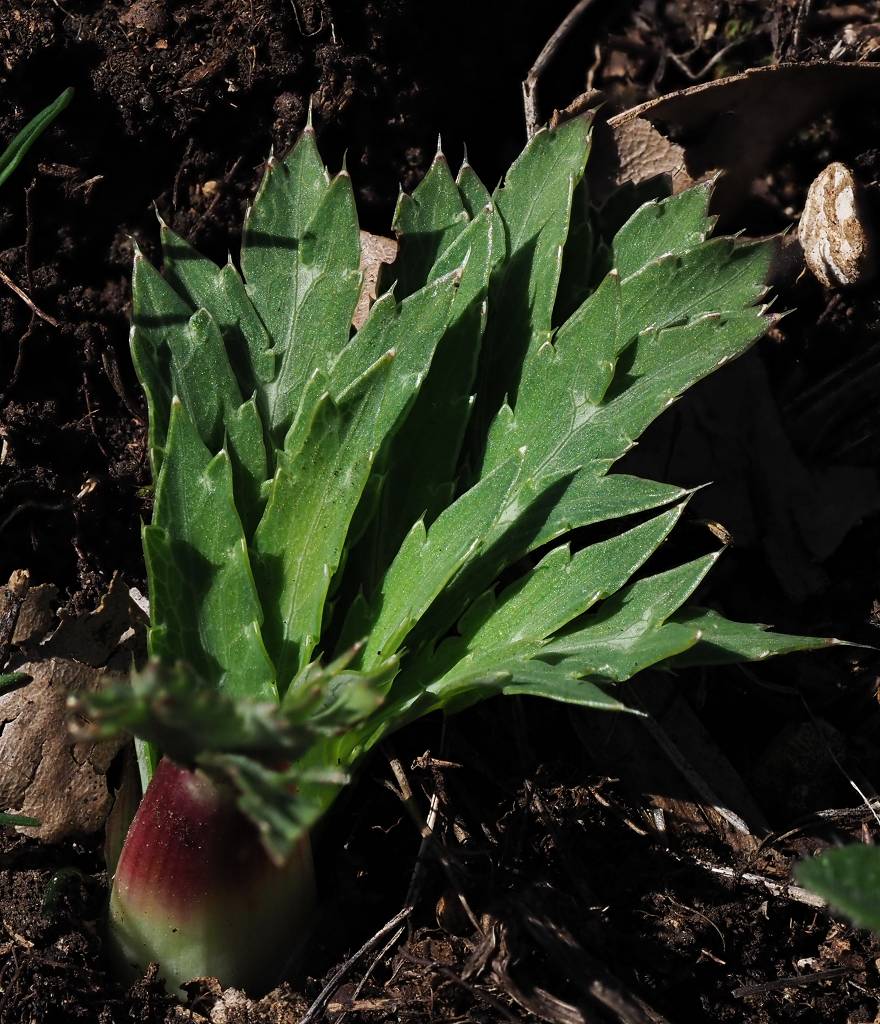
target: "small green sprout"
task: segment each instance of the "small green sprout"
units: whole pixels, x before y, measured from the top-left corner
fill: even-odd
[[[71,88],[67,88],[49,105],[42,110],[19,131],[0,156],[0,185],[1,187],[19,165],[33,144],[69,104],[75,91]]]

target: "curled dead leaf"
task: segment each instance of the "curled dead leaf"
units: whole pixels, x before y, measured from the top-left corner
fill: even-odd
[[[600,203],[623,183],[639,183],[659,174],[668,174],[677,193],[720,169],[725,172],[714,197],[715,209],[729,215],[747,198],[752,181],[793,134],[818,117],[846,105],[880,101],[880,64],[833,61],[813,61],[795,64],[787,63],[750,69],[739,74],[679,90],[641,104],[597,125],[589,170],[593,197]],[[556,117],[560,119],[579,108],[580,98]],[[667,135],[674,132],[675,143]]]

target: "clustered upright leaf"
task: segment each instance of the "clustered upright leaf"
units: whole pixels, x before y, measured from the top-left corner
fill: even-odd
[[[653,420],[695,382],[747,349],[769,326],[763,297],[770,247],[710,236],[710,184],[640,208],[601,251],[589,212],[584,177],[591,123],[582,117],[536,135],[492,197],[466,162],[455,179],[441,153],[414,194],[401,196],[394,220],[400,254],[363,328],[352,334],[351,322],[360,289],[358,221],[348,174],[329,178],[309,127],[284,161],[272,159],[245,226],[240,265],[216,266],[163,226],[165,277],[136,256],[131,348],[149,406],[149,445],[156,486],[153,522],[143,530],[151,599],[150,648],[161,667],[93,708],[100,730],[124,726],[173,755],[230,779],[278,862],[329,803],[349,768],[386,733],[431,710],[458,708],[496,693],[533,694],[592,707],[621,709],[613,685],[654,664],[712,664],[817,646],[813,639],[775,635],[686,605],[716,556],[641,578],[638,573],[681,516],[689,494],[677,487],[608,472]],[[645,521],[577,550],[559,539],[574,529],[638,514]]]

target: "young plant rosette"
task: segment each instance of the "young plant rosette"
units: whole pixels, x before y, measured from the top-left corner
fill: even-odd
[[[609,472],[649,424],[687,388],[748,348],[772,322],[763,305],[770,246],[710,236],[709,184],[639,208],[607,244],[598,235],[583,179],[590,143],[590,119],[580,117],[534,137],[492,196],[466,163],[454,179],[441,153],[414,194],[401,196],[394,220],[400,253],[364,325],[354,333],[351,322],[361,288],[358,220],[349,175],[328,176],[309,126],[284,161],[271,160],[245,224],[239,265],[217,267],[163,225],[164,277],[138,254],[134,266],[132,353],[148,404],[155,507],[143,537],[151,600],[150,666],[127,687],[104,692],[85,708],[95,735],[126,727],[136,736],[146,792],[116,868],[109,922],[120,960],[140,967],[154,959],[172,986],[198,975],[245,987],[269,985],[308,933],[314,898],[308,835],[359,761],[382,737],[429,712],[457,710],[495,694],[537,695],[590,708],[624,710],[613,687],[651,665],[727,664],[827,643],[772,633],[687,604],[718,556],[711,554],[662,573],[641,571],[681,517],[689,492],[670,485]],[[561,541],[575,529],[603,524],[601,540]]]

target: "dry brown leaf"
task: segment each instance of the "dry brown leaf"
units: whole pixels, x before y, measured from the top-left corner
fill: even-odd
[[[42,653],[49,657],[69,658],[95,667],[108,665],[112,658],[112,667],[122,670],[129,667],[132,655],[138,658],[137,644],[144,645],[147,617],[131,598],[129,591],[120,574],[116,574],[97,608],[90,614],[64,617],[54,632],[41,646]]]
[[[378,278],[382,265],[394,263],[397,253],[397,243],[391,239],[360,230],[361,254],[360,268],[363,276],[362,289],[353,318],[353,325],[359,330],[366,319],[372,304],[377,297],[376,290]]]
[[[97,743],[74,743],[68,733],[66,723],[66,702],[68,694],[94,691],[118,676],[71,660],[52,658],[15,665],[15,670],[31,677],[30,682],[0,697],[0,806],[6,812],[33,817],[42,823],[38,828],[18,828],[21,833],[54,843],[68,836],[94,832],[102,826],[113,801],[107,785],[106,774],[112,760],[125,741],[121,738]]]
[[[133,662],[144,658],[146,615],[134,604],[121,577],[117,575],[96,609],[87,615],[69,616],[53,611],[58,592],[52,585],[30,586],[27,572],[14,572],[7,586],[0,589],[0,646],[18,648],[7,670],[29,676],[31,681],[0,696],[0,811],[25,815],[41,822],[40,828],[19,828],[21,832],[50,842],[102,828],[113,801],[106,782],[106,772],[125,739],[99,743],[74,742],[68,734],[66,702],[68,694],[97,688],[125,673]]]
[[[880,102],[880,64],[815,61],[750,69],[736,75],[673,92],[611,117],[604,126],[598,124],[590,164],[590,178],[594,196],[600,203],[623,182],[639,183],[659,173],[669,174],[676,192],[720,169],[726,171],[715,196],[716,209],[730,214],[748,195],[751,182],[792,135],[815,118],[846,104]],[[662,132],[673,128],[684,139],[681,146],[671,143]],[[568,109],[577,110],[578,99]],[[654,131],[645,131],[646,122]]]
[[[58,588],[51,584],[41,584],[41,585],[29,587],[18,615],[12,640],[13,646],[24,647],[39,643],[48,633],[55,621],[55,608],[58,598]]]

